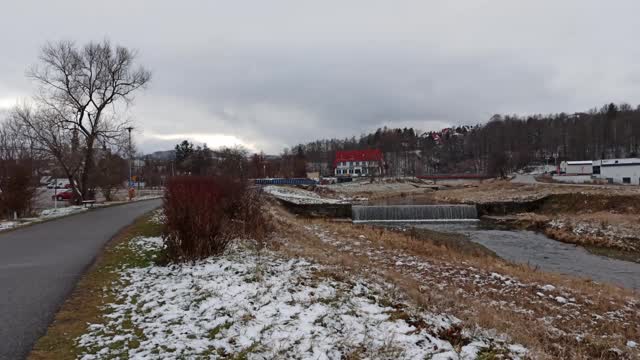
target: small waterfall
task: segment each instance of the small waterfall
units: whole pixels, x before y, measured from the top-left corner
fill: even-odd
[[[396,206],[352,206],[352,218],[353,222],[425,222],[468,221],[476,221],[478,217],[477,211],[475,205],[400,205]]]

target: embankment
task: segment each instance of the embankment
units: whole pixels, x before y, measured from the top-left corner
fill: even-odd
[[[631,261],[640,262],[640,223],[637,216],[640,212],[640,196],[596,194],[571,193],[549,195],[539,199],[521,202],[513,201],[478,204],[478,210],[484,219],[498,225],[541,232],[552,239],[567,243],[578,244],[600,254]]]

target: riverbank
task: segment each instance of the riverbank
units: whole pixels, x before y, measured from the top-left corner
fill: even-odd
[[[613,214],[606,212],[587,214],[568,214],[550,215],[531,213],[518,213],[513,215],[499,216],[487,216],[483,219],[497,226],[525,230],[537,231],[552,239],[566,243],[580,245],[592,253],[617,259],[640,263],[640,226],[637,215],[623,214]]]
[[[301,219],[277,207],[271,210],[277,220],[279,237],[273,245],[293,257],[302,257],[341,269],[337,274],[348,274],[366,277],[380,278],[393,285],[394,292],[404,294],[416,305],[437,313],[443,312],[453,314],[460,319],[462,328],[471,332],[476,328],[494,329],[531,350],[532,358],[635,358],[640,356],[636,348],[630,348],[626,344],[640,336],[640,299],[633,291],[574,277],[545,272],[534,266],[516,265],[480,251],[464,250],[455,240],[439,238],[434,232],[401,231],[320,219]]]
[[[528,183],[515,183],[503,180],[487,180],[480,183],[476,182],[454,186],[440,186],[437,190],[433,188],[425,189],[418,184],[413,184],[409,181],[391,184],[366,184],[344,186],[341,184],[332,186],[330,195],[337,197],[347,194],[370,197],[369,204],[384,205],[447,204],[472,204],[477,206],[479,214],[498,224],[507,225],[515,228],[538,231],[555,240],[583,246],[594,253],[628,261],[640,262],[640,186],[579,185]],[[400,188],[408,191],[396,191]],[[389,191],[386,187],[393,187]]]
[[[159,213],[138,221],[113,240],[64,305],[46,334],[37,344],[29,359],[80,359],[129,358],[161,359],[200,358],[301,358],[344,359],[377,358],[400,359],[430,358],[437,359],[467,359],[486,358],[525,359],[530,351],[504,334],[491,329],[463,327],[460,319],[445,313],[434,313],[411,302],[407,295],[397,289],[397,285],[381,277],[346,271],[343,266],[320,263],[311,257],[294,256],[283,246],[282,216],[291,217],[285,210],[273,204],[270,209],[279,228],[265,249],[250,240],[238,240],[222,255],[184,264],[159,265],[165,249],[160,235],[163,218]]]

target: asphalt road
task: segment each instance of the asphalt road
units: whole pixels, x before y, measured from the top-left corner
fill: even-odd
[[[98,209],[0,234],[0,359],[22,359],[26,357],[37,339],[44,334],[58,309],[72,290],[82,274],[93,261],[105,243],[124,227],[130,224],[138,217],[161,205],[160,199]]]

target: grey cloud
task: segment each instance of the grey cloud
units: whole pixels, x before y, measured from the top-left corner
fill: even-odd
[[[146,152],[169,146],[172,141],[153,138],[151,134],[183,134],[226,135],[274,154],[286,146],[320,137],[354,136],[381,126],[411,126],[428,130],[450,124],[473,124],[487,120],[493,113],[529,113],[583,110],[608,101],[633,101],[640,88],[640,67],[634,64],[640,52],[627,41],[640,30],[636,17],[640,4],[631,0],[608,3],[592,0],[517,2],[508,0],[444,2],[440,1],[337,1],[311,2],[290,1],[256,2],[186,1],[182,2],[158,1],[148,3],[117,0],[104,3],[62,0],[54,3],[21,1],[3,4],[0,13],[0,40],[5,46],[0,61],[0,101],[28,94],[32,87],[24,77],[25,68],[36,61],[38,49],[46,40],[75,39],[80,43],[105,38],[140,50],[140,60],[155,73],[150,89],[140,96],[129,114],[139,125],[141,146]]]

